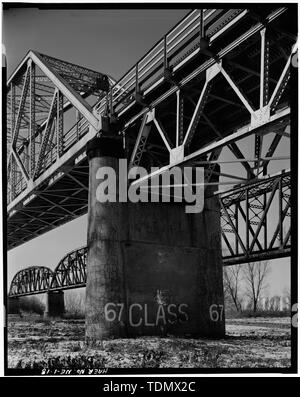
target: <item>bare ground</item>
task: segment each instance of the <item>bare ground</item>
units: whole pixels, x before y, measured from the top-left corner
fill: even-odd
[[[17,316],[10,316],[8,324],[8,368],[31,368],[35,369],[48,368],[144,368],[277,368],[290,367],[291,361],[290,318],[255,318],[229,319],[226,323],[226,338],[217,340],[168,337],[145,337],[133,339],[111,339],[93,346],[87,346],[84,342],[84,320],[63,320],[51,321],[33,317],[21,319]]]

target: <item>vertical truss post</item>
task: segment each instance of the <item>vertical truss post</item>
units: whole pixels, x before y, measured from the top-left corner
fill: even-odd
[[[63,96],[61,92],[57,90],[57,151],[58,157],[61,157],[63,153]]]
[[[200,9],[200,13],[199,18],[200,16],[200,21],[199,26],[200,30],[199,34],[200,32],[200,38],[203,38],[204,36],[204,16],[203,9]]]
[[[31,178],[33,178],[35,167],[35,124],[35,71],[35,66],[33,62],[31,62],[30,65],[30,167],[29,174]]]
[[[260,109],[262,110],[264,106],[268,105],[269,95],[269,41],[266,36],[266,27],[261,32],[261,49],[260,72]],[[255,134],[255,158],[259,159],[254,164],[254,166],[257,170],[257,174],[259,173],[260,161],[263,139],[262,135]],[[265,167],[264,170],[265,173]]]
[[[236,255],[238,255],[239,254],[238,239],[237,235],[239,232],[239,228],[238,211],[238,205],[236,202],[235,207],[235,226],[237,234],[236,233],[235,236],[235,241]]]
[[[247,255],[249,252],[249,192],[247,188],[246,190],[245,208],[246,216],[246,249]]]
[[[178,89],[176,92],[177,99],[176,106],[176,147],[177,147],[183,143],[184,132],[183,129],[183,120],[184,104],[184,100],[182,92]]]
[[[260,77],[260,109],[261,109],[268,104],[269,96],[269,41],[267,37],[266,31],[265,27],[261,32],[261,54]]]
[[[180,92],[178,89],[176,92],[176,142],[175,144],[177,148],[179,144],[180,124]]]
[[[263,225],[264,227],[264,249],[267,250],[268,243],[267,242],[267,217],[265,217],[265,220]],[[263,200],[263,211],[265,211],[267,202],[267,195],[268,194],[264,193]]]
[[[14,199],[16,196],[16,190],[17,178],[16,167],[16,163],[14,157],[12,157],[11,160],[11,200],[15,200]]]
[[[164,70],[168,69],[168,68],[169,64],[168,66],[167,50],[167,35],[164,35]]]
[[[283,194],[282,189],[282,180],[280,177],[278,185],[278,197],[279,201],[278,205],[279,213],[279,235],[280,247],[282,250],[283,246],[283,222],[282,203]]]

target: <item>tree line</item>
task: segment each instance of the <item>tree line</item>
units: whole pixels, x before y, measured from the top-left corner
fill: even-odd
[[[290,291],[286,288],[284,288],[282,295],[275,295],[271,297],[263,296],[268,286],[268,277],[271,272],[270,263],[267,261],[261,261],[241,265],[237,265],[224,267],[223,278],[225,305],[228,309],[234,310],[237,312],[250,311],[254,313],[261,311],[279,312],[290,311]]]

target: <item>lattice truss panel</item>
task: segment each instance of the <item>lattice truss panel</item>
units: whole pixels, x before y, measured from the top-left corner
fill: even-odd
[[[56,268],[53,275],[53,279],[51,284],[51,288],[60,289],[70,288],[73,286],[79,287],[81,285],[85,286],[86,280],[86,269],[87,251],[87,247],[84,247],[77,250],[75,250],[66,255],[60,262]]]
[[[92,117],[92,107],[104,94],[109,89],[110,81],[107,76],[89,69],[34,52],[30,51],[22,65],[9,81],[7,96],[7,113],[8,175],[8,204],[15,199],[30,183],[34,181],[83,136],[87,133],[89,124],[86,115]]]
[[[11,283],[9,294],[11,296],[25,295],[40,292],[46,292],[50,287],[52,281],[53,275],[52,270],[46,267],[40,266],[34,266],[22,270],[17,273],[14,277]]]
[[[253,183],[225,194],[220,197],[221,209],[221,220],[222,236],[224,247],[223,260],[225,264],[230,264],[248,262],[257,258],[261,259],[285,256],[289,253],[291,246],[291,196],[290,171],[282,174]]]
[[[34,266],[26,268],[16,273],[11,283],[9,292],[9,296],[20,296],[29,295],[33,293],[43,293],[52,290],[67,289],[85,286],[86,282],[86,271],[87,247],[83,247],[68,253],[62,260],[61,260],[53,271],[47,267],[39,266]]]

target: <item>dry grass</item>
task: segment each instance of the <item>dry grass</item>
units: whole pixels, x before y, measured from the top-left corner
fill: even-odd
[[[66,320],[45,322],[44,320],[27,321],[17,321],[15,317],[8,323],[8,360],[9,368],[100,368],[236,368],[250,368],[289,367],[291,351],[290,342],[290,319],[282,318],[230,319],[227,324],[227,337],[220,340],[200,339],[145,337],[133,339],[118,339],[108,340],[92,345],[86,345],[84,341],[84,320]]]

